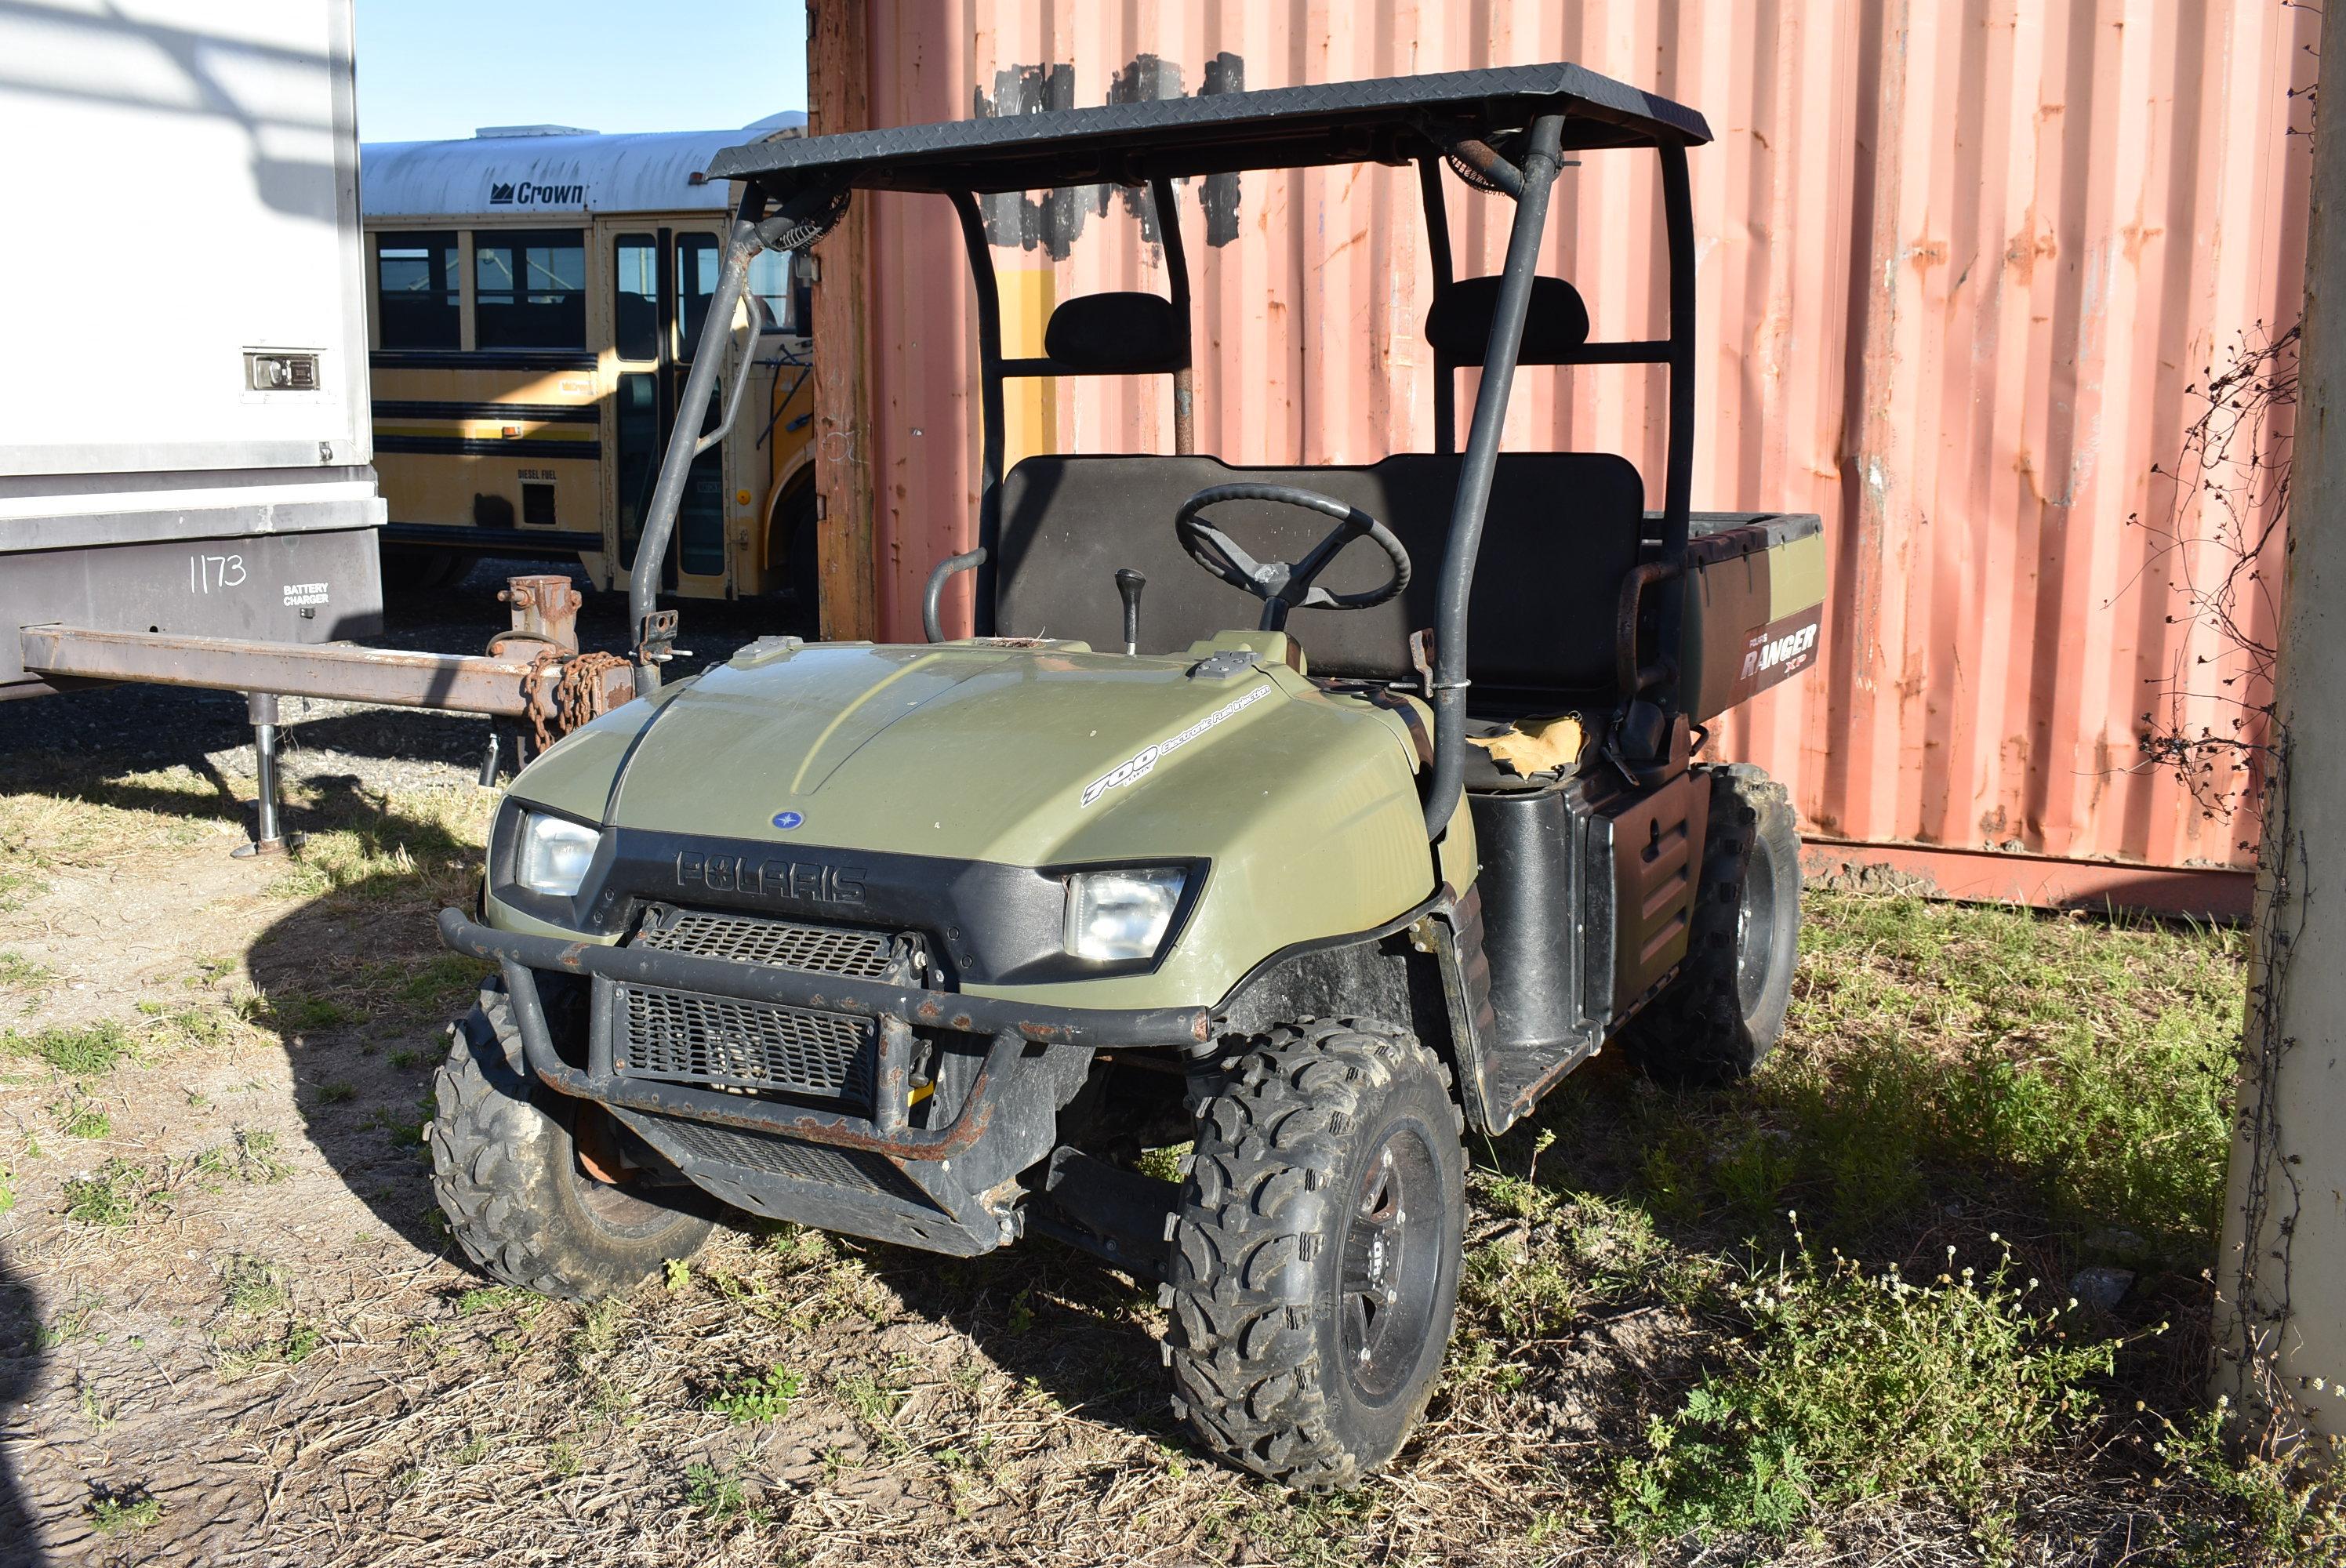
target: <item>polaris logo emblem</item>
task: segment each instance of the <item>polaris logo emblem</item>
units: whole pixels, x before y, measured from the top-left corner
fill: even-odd
[[[491,206],[576,206],[584,203],[584,184],[545,185],[524,181],[493,181],[490,186],[488,201]]]
[[[1272,687],[1265,683],[1255,687],[1176,734],[1148,747],[1086,787],[1080,803],[1086,808],[1108,790],[1121,788],[1145,778],[1163,757],[1193,740],[1271,693]]]
[[[842,866],[784,859],[756,860],[743,855],[683,850],[676,856],[675,879],[679,888],[700,888],[709,891],[744,894],[787,901],[859,906],[865,901],[865,869],[860,866]]]

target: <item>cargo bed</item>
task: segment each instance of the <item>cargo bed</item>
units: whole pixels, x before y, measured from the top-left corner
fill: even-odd
[[[1679,677],[1684,709],[1692,720],[1707,720],[1812,666],[1818,657],[1827,572],[1820,515],[1813,514],[1696,512],[1690,514],[1686,562],[1689,575],[1683,613]]]

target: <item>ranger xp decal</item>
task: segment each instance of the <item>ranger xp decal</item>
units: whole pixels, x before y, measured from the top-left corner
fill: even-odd
[[[1251,689],[1179,732],[1148,747],[1086,787],[1080,803],[1086,808],[1109,789],[1121,788],[1146,777],[1165,755],[1187,744],[1271,693],[1272,687],[1265,683]]]

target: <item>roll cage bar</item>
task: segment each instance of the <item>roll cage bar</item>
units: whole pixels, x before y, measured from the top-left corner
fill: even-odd
[[[1626,696],[1655,705],[1665,738],[1678,711],[1675,659],[1682,617],[1682,562],[1688,540],[1694,430],[1695,265],[1687,148],[1711,139],[1699,113],[1567,63],[1119,104],[745,146],[720,152],[707,173],[745,183],[681,407],[707,408],[750,261],[760,249],[810,244],[837,220],[853,189],[922,191],[948,197],[957,213],[976,295],[983,432],[978,547],[954,561],[977,565],[977,631],[990,635],[1004,473],[1005,379],[1101,372],[1040,359],[1004,360],[998,290],[979,195],[1110,182],[1150,190],[1185,349],[1166,372],[1175,376],[1177,449],[1192,450],[1190,294],[1172,181],[1217,173],[1369,161],[1417,167],[1438,308],[1455,282],[1440,168],[1448,160],[1465,180],[1512,199],[1516,206],[1486,343],[1477,362],[1437,353],[1437,450],[1455,452],[1455,371],[1472,362],[1482,366],[1441,572],[1429,701],[1435,715],[1434,763],[1424,808],[1429,839],[1444,831],[1464,789],[1470,592],[1553,186],[1569,150],[1647,148],[1658,156],[1670,280],[1666,339],[1586,342],[1538,363],[1658,363],[1668,372],[1668,433],[1658,565],[1637,569],[1653,575],[1656,647],[1665,652],[1652,685]],[[698,435],[680,420],[666,453],[629,584],[640,687],[653,688],[674,636],[674,612],[656,612],[659,571],[692,458],[732,422],[729,405],[717,431]]]

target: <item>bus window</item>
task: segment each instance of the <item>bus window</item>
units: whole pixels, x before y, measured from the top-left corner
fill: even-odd
[[[677,274],[678,361],[688,361],[692,357],[705,321],[709,301],[716,289],[721,255],[717,236],[703,233],[680,235],[677,241]]]
[[[582,233],[574,229],[475,233],[474,239],[475,272],[475,341],[478,348],[586,348],[585,258]]]
[[[620,360],[641,361],[653,361],[658,358],[658,316],[657,240],[653,235],[618,235],[614,245],[614,346]]]
[[[763,299],[769,313],[769,331],[793,333],[803,331],[795,305],[792,266],[794,252],[770,250],[760,251],[752,260],[749,276],[750,288]]]
[[[454,231],[378,234],[376,259],[382,348],[454,350],[461,346],[458,239]]]

